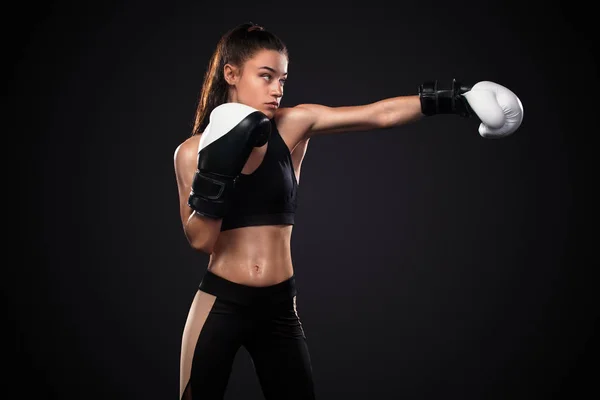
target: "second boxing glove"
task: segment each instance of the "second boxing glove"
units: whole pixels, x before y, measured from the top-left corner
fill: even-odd
[[[205,216],[218,219],[224,217],[228,210],[235,181],[241,172],[253,148],[262,146],[267,143],[271,130],[271,123],[267,116],[258,110],[240,103],[226,103],[217,107],[211,112],[209,122],[199,142],[198,161],[198,167],[192,183],[192,188],[188,201],[188,205],[197,212]]]

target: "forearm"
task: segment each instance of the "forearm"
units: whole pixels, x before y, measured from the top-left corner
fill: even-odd
[[[222,223],[222,219],[216,219],[204,216],[195,212],[191,212],[185,224],[184,229],[185,234],[188,241],[193,248],[204,253],[210,254],[219,235]]]
[[[389,128],[417,121],[423,117],[419,95],[410,95],[384,99],[372,104],[375,109],[383,128]]]

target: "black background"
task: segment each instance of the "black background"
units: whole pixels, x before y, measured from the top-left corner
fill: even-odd
[[[7,217],[17,225],[8,235],[7,279],[2,282],[10,352],[8,382],[21,398],[74,399],[175,399],[178,395],[180,340],[187,313],[209,257],[189,248],[180,225],[173,161],[174,148],[189,136],[205,68],[220,36],[237,24],[252,20],[277,34],[290,47],[289,78],[281,106],[312,103],[336,106],[364,104],[390,97],[413,94],[423,80],[457,78],[469,84],[488,79],[514,90],[524,104],[524,121],[517,132],[501,140],[480,138],[477,121],[442,115],[392,129],[314,137],[303,164],[292,252],[299,290],[298,307],[311,351],[317,395],[321,399],[441,399],[578,399],[585,390],[598,394],[596,362],[598,319],[593,239],[597,238],[590,190],[598,183],[593,167],[598,75],[593,43],[594,15],[581,1],[530,5],[525,2],[405,2],[328,3],[240,2],[130,2],[49,2],[5,11],[4,56],[11,68],[3,97],[6,126],[5,178],[9,183]],[[226,399],[262,399],[248,354],[242,349],[236,358]]]

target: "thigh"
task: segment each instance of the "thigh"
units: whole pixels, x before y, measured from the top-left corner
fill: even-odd
[[[293,400],[307,400],[315,398],[311,360],[307,343],[303,328],[295,308],[291,306],[268,319],[261,329],[257,330],[251,341],[244,345],[251,356],[259,382],[266,400],[284,399]]]
[[[199,399],[208,400],[223,399],[235,356],[241,345],[243,334],[243,328],[242,321],[234,306],[220,300],[216,297],[202,291],[198,291],[191,306],[184,330],[182,342],[180,377],[180,399],[186,400]]]

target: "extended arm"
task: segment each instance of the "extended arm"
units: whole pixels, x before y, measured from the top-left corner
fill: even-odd
[[[316,104],[300,104],[294,108],[303,116],[306,126],[304,130],[308,138],[316,135],[364,130],[389,128],[419,120],[423,116],[418,94],[391,98],[364,105],[337,107],[332,107]]]
[[[298,128],[296,142],[318,135],[342,132],[390,128],[417,121],[423,117],[441,114],[454,114],[465,118],[476,117],[482,121],[479,131],[482,137],[495,138],[504,137],[514,132],[521,124],[523,112],[522,104],[515,94],[506,88],[493,82],[483,81],[471,87],[452,80],[451,82],[427,81],[418,87],[418,94],[389,98],[365,105],[332,107],[316,104],[301,104],[284,112]]]

